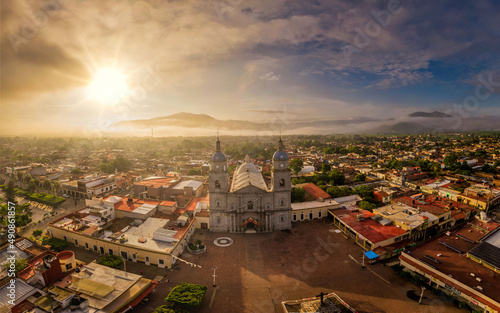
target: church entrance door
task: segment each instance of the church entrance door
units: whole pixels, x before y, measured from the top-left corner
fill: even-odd
[[[244,221],[242,226],[244,226],[245,232],[246,233],[256,233],[257,231],[257,227],[259,226],[258,221],[250,217],[246,220]]]

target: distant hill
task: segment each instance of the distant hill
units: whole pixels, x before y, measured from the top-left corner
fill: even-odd
[[[408,115],[411,117],[416,117],[433,118],[449,118],[453,116],[437,111],[433,111],[435,112],[415,112]]]
[[[391,125],[382,125],[365,131],[365,133],[374,134],[392,134],[394,129],[394,134],[411,134],[424,133],[432,131],[432,128],[427,127],[417,123],[407,122],[401,122]]]
[[[134,120],[116,122],[113,126],[116,127],[150,128],[163,126],[174,127],[197,128],[218,128],[216,127],[232,130],[260,130],[263,125],[259,123],[237,120],[219,120],[205,114],[198,114],[182,112],[167,116],[142,120]]]

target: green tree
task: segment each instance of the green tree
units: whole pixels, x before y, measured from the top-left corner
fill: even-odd
[[[443,162],[446,168],[450,169],[454,169],[458,167],[459,166],[458,159],[457,155],[455,153],[451,153],[445,157]]]
[[[29,182],[28,186],[28,190],[32,192],[34,192],[36,189],[37,188],[34,180],[33,179]]]
[[[362,186],[360,186],[353,188],[353,194],[357,194],[358,195],[362,198],[364,199],[373,197],[373,187],[372,187],[364,185]]]
[[[10,179],[6,186],[5,191],[6,199],[8,202],[17,203],[15,199],[15,188],[13,179]]]
[[[15,273],[16,275],[21,271],[27,267],[28,267],[27,260],[24,258],[19,258],[21,259],[16,259],[14,265],[15,263]],[[8,263],[4,264],[4,267],[8,269],[10,265],[10,262],[6,262]]]
[[[303,188],[297,187],[299,188],[292,188],[291,193],[291,200],[293,203],[302,202],[304,201],[305,195],[306,192],[305,192],[304,188]]]
[[[200,169],[192,168],[188,170],[187,175],[201,175],[201,171]]]
[[[348,187],[345,186],[343,187],[332,186],[327,188],[326,192],[332,196],[334,198],[344,197],[347,196],[352,195],[352,190]]]
[[[303,161],[300,159],[294,159],[289,162],[289,166],[290,168],[294,173],[296,175],[302,170],[303,166]]]
[[[36,191],[38,192],[39,188],[41,185],[41,180],[40,182],[39,178],[36,178],[33,180],[36,187]]]
[[[43,230],[39,229],[37,229],[32,232],[32,233],[34,237],[38,237],[42,235],[43,234]]]
[[[123,264],[123,260],[121,257],[114,255],[106,255],[99,259],[98,263],[112,268],[121,268],[122,264]]]
[[[56,193],[56,195],[59,195],[60,192],[62,187],[60,183],[57,181],[55,181],[53,187],[54,185],[54,189]]]
[[[19,171],[16,174],[17,181],[19,182],[23,182],[24,175],[23,172]]]
[[[47,191],[50,191],[52,188],[52,184],[50,180],[49,179],[45,179],[47,180],[44,180],[42,186],[43,184],[43,188]]]
[[[24,182],[25,184],[29,184],[32,179],[32,176],[31,175],[27,173],[24,177]]]
[[[78,168],[76,168],[72,170],[71,169],[70,174],[80,174],[83,172]]]
[[[373,208],[374,210],[377,206],[374,204],[363,200],[358,203],[358,206],[362,209],[367,210],[371,212],[373,212]]]
[[[60,252],[64,250],[68,247],[68,242],[64,240],[62,240],[54,237],[52,238],[47,238],[43,240],[43,245],[48,245],[54,250]]]
[[[366,175],[362,173],[358,174],[357,174],[354,179],[354,182],[364,182],[366,178]]]
[[[181,304],[195,307],[199,307],[207,290],[207,286],[185,283],[183,282],[178,285],[172,289],[166,298],[165,301],[169,302],[173,302]]]
[[[322,167],[322,173],[326,173],[330,171],[331,169],[331,165],[328,163],[327,162],[323,162]]]
[[[154,313],[176,313],[176,311],[172,309],[165,305],[163,305],[161,306],[156,308],[153,312]]]
[[[333,185],[343,185],[345,182],[345,177],[343,173],[336,169],[330,172],[328,178],[329,176],[330,184]]]

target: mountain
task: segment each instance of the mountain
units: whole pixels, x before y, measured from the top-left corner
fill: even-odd
[[[391,125],[382,125],[368,130],[363,133],[376,134],[392,134],[394,129],[394,134],[411,134],[431,132],[432,128],[427,127],[417,123],[409,122],[401,122]]]
[[[167,116],[141,120],[120,121],[114,124],[113,127],[117,128],[121,127],[136,128],[140,129],[158,127],[174,127],[197,128],[222,128],[232,130],[260,130],[263,125],[259,123],[237,120],[219,120],[205,114],[197,114],[182,112]]]
[[[434,118],[449,118],[453,116],[437,111],[433,111],[435,112],[415,112],[408,115],[411,117],[415,117]]]

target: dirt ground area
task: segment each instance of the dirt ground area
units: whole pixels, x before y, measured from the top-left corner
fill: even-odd
[[[412,289],[420,296],[421,288],[399,277],[391,268],[380,264],[361,266],[362,249],[341,233],[334,232],[335,227],[326,219],[294,223],[292,231],[288,232],[241,234],[214,233],[206,231],[196,231],[192,239],[201,239],[207,246],[207,251],[200,255],[192,255],[185,251],[181,257],[185,260],[200,265],[202,269],[193,267],[178,261],[172,270],[158,270],[157,275],[164,275],[165,278],[150,296],[150,301],[135,308],[132,312],[150,312],[163,303],[163,300],[171,289],[180,282],[196,283],[208,286],[208,291],[197,313],[208,312],[226,313],[241,312],[261,313],[282,312],[281,301],[311,297],[323,292],[335,292],[357,311],[374,313],[391,312],[426,312],[441,313],[462,311],[432,295],[427,289],[421,305],[407,297],[407,292]],[[215,246],[214,240],[220,237],[228,237],[234,240],[233,244],[227,247]],[[212,267],[216,266],[216,283],[217,287],[213,287]]]

